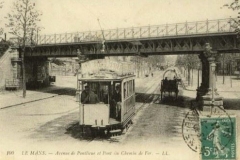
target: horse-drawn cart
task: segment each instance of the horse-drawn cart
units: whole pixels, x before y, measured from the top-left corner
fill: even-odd
[[[163,97],[163,94],[164,96],[167,91],[168,93],[169,96],[173,94],[171,93],[174,92],[175,94],[175,99],[177,99],[179,90],[178,87],[179,81],[181,81],[181,79],[179,79],[177,74],[175,70],[176,69],[169,69],[165,71],[163,75],[163,79],[161,81],[161,90],[160,88],[161,95],[161,101]],[[174,74],[172,75],[174,75],[172,79],[167,79],[167,77],[165,77],[165,76],[167,72],[170,72]]]

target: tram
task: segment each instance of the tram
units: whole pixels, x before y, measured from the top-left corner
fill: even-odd
[[[118,135],[122,133],[125,128],[126,130],[131,123],[132,125],[132,119],[135,113],[135,77],[133,73],[133,65],[128,63],[123,63],[102,59],[100,60],[94,60],[82,63],[81,70],[81,75],[78,79],[78,84],[80,92],[79,109],[79,125],[85,128],[90,128],[92,135],[102,134],[107,135]],[[87,99],[93,97],[96,99],[92,101]]]

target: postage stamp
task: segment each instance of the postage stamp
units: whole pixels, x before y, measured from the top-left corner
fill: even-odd
[[[236,117],[234,116],[229,116],[223,115],[219,116],[215,115],[217,116],[210,116],[212,117],[204,116],[200,116],[200,132],[201,138],[200,136],[201,141],[200,146],[201,150],[200,154],[201,160],[236,160],[237,158],[236,134]]]

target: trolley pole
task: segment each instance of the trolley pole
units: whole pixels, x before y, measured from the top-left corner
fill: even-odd
[[[79,79],[79,69],[81,72],[81,65],[80,58],[78,59],[79,67],[77,70],[77,74],[76,72],[77,76],[77,84],[76,97],[76,102],[79,102],[80,100],[80,92]],[[77,51],[78,56],[79,55],[81,54],[81,53],[79,49]]]
[[[197,88],[199,88],[199,66],[198,68],[198,80],[197,85],[198,83]]]
[[[79,81],[78,82],[79,76],[79,74],[78,69],[76,75],[77,73],[77,84],[76,97],[76,102],[79,102],[80,96],[79,98],[80,94]]]
[[[225,56],[224,53],[223,56],[223,85],[225,81],[225,64],[224,66],[225,62],[224,60]]]
[[[230,59],[230,78],[231,88],[232,86],[232,61]]]

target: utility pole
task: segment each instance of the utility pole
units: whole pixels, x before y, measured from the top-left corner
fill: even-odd
[[[223,62],[223,85],[225,82],[225,64],[224,66],[225,63],[224,59],[225,61],[225,56],[226,55],[222,54]]]
[[[230,60],[230,78],[231,88],[232,86],[232,60]]]

